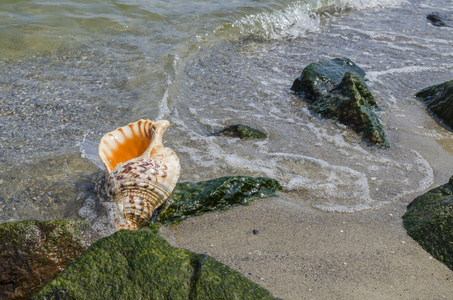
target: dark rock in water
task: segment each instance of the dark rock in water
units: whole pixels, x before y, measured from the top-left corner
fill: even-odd
[[[337,58],[332,60],[313,63],[307,66],[303,71],[301,76],[295,80],[291,89],[304,98],[311,102],[309,109],[322,115],[327,118],[334,118],[351,127],[357,132],[362,135],[363,139],[373,144],[379,145],[383,147],[390,147],[379,118],[376,113],[377,105],[365,82],[365,72],[348,58]]]
[[[186,218],[203,214],[207,212],[218,210],[224,210],[237,205],[245,205],[257,198],[261,198],[274,196],[276,192],[283,189],[277,180],[263,177],[259,178],[255,178],[246,176],[233,176],[231,177],[224,177],[196,183],[185,182],[183,183],[178,183],[169,200],[163,205],[162,212],[157,216],[157,221],[167,226],[176,223],[180,222]]]
[[[268,291],[254,283],[236,271],[206,255],[194,253],[190,251],[174,247],[152,230],[129,231],[121,230],[108,237],[103,238],[94,244],[74,262],[60,273],[31,299],[275,299]]]
[[[67,264],[81,255],[98,237],[91,229],[87,222],[71,220],[33,221],[0,224],[0,299],[28,299],[68,265]]]
[[[314,101],[327,94],[335,86],[340,83],[346,72],[353,71],[364,78],[365,72],[348,58],[336,58],[334,59],[310,64],[303,70],[301,76],[294,81],[291,89],[301,96],[309,101]]]
[[[447,27],[453,27],[453,18],[443,14],[441,14],[437,12],[433,12],[433,13],[428,14],[426,18],[428,20],[435,26],[440,27],[444,26]]]
[[[214,135],[221,135],[240,138],[241,140],[246,139],[263,139],[267,137],[266,134],[258,130],[247,125],[239,124],[235,124],[237,125],[232,125],[225,128],[224,129],[214,133]]]
[[[430,111],[438,116],[447,124],[451,127],[453,127],[453,79],[452,81],[448,81],[438,85],[431,86],[420,91],[416,95],[416,97],[420,98],[426,103],[427,107]]]
[[[448,183],[433,189],[422,195],[414,199],[407,207],[407,211],[403,216],[403,222],[408,234],[424,248],[428,252],[434,257],[448,266],[453,271],[453,175]]]
[[[389,146],[386,136],[379,119],[375,111],[378,108],[375,100],[365,83],[362,77],[353,72],[347,72],[344,76],[340,84],[336,86],[326,95],[318,99],[310,105],[309,109],[322,115],[327,118],[334,118],[338,120],[342,123],[349,126],[362,135],[363,139],[371,143],[387,147]]]

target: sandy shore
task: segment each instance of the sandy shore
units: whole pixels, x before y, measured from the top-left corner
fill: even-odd
[[[248,206],[237,207],[225,212],[213,213],[187,220],[181,224],[171,227],[167,234],[179,246],[200,253],[206,253],[233,268],[272,292],[274,296],[284,299],[451,299],[453,288],[453,271],[432,257],[407,235],[402,225],[401,217],[405,212],[407,203],[397,202],[387,205],[375,210],[352,214],[340,214],[324,212],[310,208],[296,199],[291,199],[283,194],[278,197],[258,200]]]
[[[453,271],[432,257],[408,235],[402,224],[402,216],[406,211],[406,205],[421,193],[409,194],[396,201],[372,210],[349,214],[330,213],[311,208],[303,199],[294,198],[281,192],[278,197],[257,200],[248,206],[236,207],[224,212],[216,212],[193,218],[171,227],[166,231],[168,239],[178,246],[200,253],[206,253],[233,268],[272,292],[274,296],[287,300],[298,299],[453,299]],[[448,138],[441,140],[400,132],[398,139],[405,147],[419,152],[428,160],[433,170],[434,180],[431,188],[447,183],[452,174],[451,163],[453,156],[452,140]]]

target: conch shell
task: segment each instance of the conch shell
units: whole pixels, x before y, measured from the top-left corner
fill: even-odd
[[[117,207],[114,218],[116,230],[126,229],[135,230],[150,219],[154,210],[162,204],[171,194],[177,182],[180,172],[180,166],[179,159],[174,151],[163,146],[162,135],[170,123],[165,120],[156,121],[140,120],[106,134],[101,140],[99,147],[99,155],[107,169],[105,188],[107,194]]]

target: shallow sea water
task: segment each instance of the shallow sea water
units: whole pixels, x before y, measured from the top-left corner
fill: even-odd
[[[165,145],[175,150],[181,158],[181,181],[199,181],[227,175],[269,176],[278,179],[284,187],[283,193],[315,208],[329,212],[354,213],[379,207],[393,201],[408,202],[434,185],[445,183],[451,175],[453,133],[428,112],[414,95],[420,89],[452,79],[452,28],[432,26],[425,18],[432,11],[448,12],[453,10],[451,1],[433,0],[427,1],[370,1],[365,4],[360,1],[238,1],[227,3],[216,1],[167,2],[155,1],[108,1],[82,2],[62,1],[59,8],[46,1],[22,6],[16,0],[2,6],[0,29],[1,48],[0,111],[0,222],[28,219],[46,219],[81,217],[103,227],[97,220],[102,213],[94,192],[95,183],[103,170],[97,155],[97,145],[104,133],[142,118],[168,119],[172,124],[164,136]],[[309,112],[307,104],[288,89],[307,64],[336,57],[348,57],[367,72],[367,83],[381,108],[380,115],[392,148],[386,150],[368,146],[350,129],[332,120],[325,120]],[[268,133],[268,139],[246,141],[210,135],[214,131],[236,123],[247,123]]]

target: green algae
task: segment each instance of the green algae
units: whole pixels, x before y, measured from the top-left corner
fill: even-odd
[[[89,224],[83,221],[69,220],[37,221],[33,219],[21,222],[0,224],[0,274],[4,274],[0,283],[0,298],[15,299],[29,298],[31,296],[49,281],[69,263],[74,260],[89,247],[92,242],[97,239],[97,235],[92,231]]]
[[[178,183],[170,198],[158,216],[157,221],[167,226],[180,222],[189,217],[196,216],[212,211],[219,210],[224,210],[237,205],[246,205],[255,199],[274,196],[276,192],[283,189],[277,180],[264,177],[256,178],[245,176],[232,176],[230,177],[223,177],[201,182],[195,183],[186,182],[182,183]]]
[[[335,86],[341,82],[346,72],[352,71],[363,77],[365,76],[365,71],[358,66],[348,58],[335,58],[335,59],[313,63],[304,68],[300,77],[296,78],[291,88],[295,92],[304,98],[311,102],[327,94]]]
[[[123,230],[102,239],[95,243],[73,263],[60,273],[31,299],[172,299],[274,299],[269,292],[251,281],[229,267],[206,255],[194,253],[184,249],[174,247],[152,230],[131,231]]]
[[[232,137],[237,137],[241,139],[241,140],[252,139],[263,139],[267,137],[267,135],[261,131],[250,126],[242,124],[236,124],[227,127],[215,133],[214,135],[222,135]]]
[[[295,80],[291,88],[295,92],[310,103],[309,109],[314,112],[321,114],[324,118],[333,118],[350,127],[360,134],[365,141],[386,148],[390,146],[380,120],[376,112],[379,109],[373,96],[366,85],[364,77],[366,73],[348,58],[335,58],[335,59],[313,63],[304,68],[302,75]]]
[[[47,221],[29,220],[18,222],[6,223],[0,224],[0,244],[2,247],[14,244],[17,251],[26,253],[26,248],[32,255],[35,250],[30,246],[42,245],[42,248],[49,251],[60,251],[59,247],[63,246],[87,248],[96,237],[90,233],[90,238],[84,237],[85,233],[90,229],[90,224],[84,221],[67,219],[65,220],[57,220]],[[7,253],[4,249],[1,253]],[[30,259],[34,258],[30,255]]]
[[[442,119],[448,125],[453,128],[453,80],[440,84],[428,87],[416,93],[416,97],[417,97],[423,100],[430,111]]]
[[[320,114],[326,118],[334,118],[346,125],[354,129],[357,133],[361,134],[362,138],[370,143],[380,145],[385,148],[390,146],[387,140],[379,118],[376,113],[377,104],[373,96],[369,90],[363,78],[354,72],[346,72],[341,82],[336,86],[326,95],[318,99],[309,106],[309,109]]]
[[[448,183],[435,188],[416,198],[408,205],[406,213],[403,216],[403,224],[406,229],[408,234],[424,248],[429,253],[435,258],[442,262],[453,271],[453,175]]]

